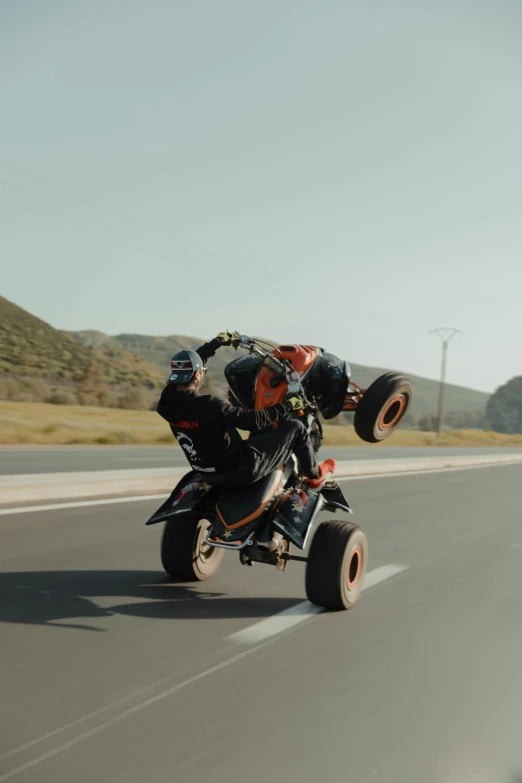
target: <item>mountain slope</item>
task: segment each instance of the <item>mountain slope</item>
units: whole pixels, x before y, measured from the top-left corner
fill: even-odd
[[[202,344],[202,339],[182,335],[156,336],[125,334],[110,336],[95,330],[68,332],[58,330],[4,298],[0,296],[0,375],[9,378],[30,378],[46,380],[59,385],[74,384],[95,359],[105,383],[117,390],[136,388],[160,389],[167,379],[170,369],[170,357],[183,348],[194,350]],[[445,410],[455,412],[483,412],[489,396],[485,393],[453,385],[447,385]],[[413,415],[436,414],[438,399],[438,382],[410,374],[414,387]],[[208,378],[213,391],[222,394],[226,392],[224,369],[227,363],[239,354],[232,348],[221,348],[210,362]],[[365,388],[387,369],[351,364],[353,380]]]
[[[445,410],[455,412],[484,412],[486,403],[490,395],[486,393],[452,384],[447,384],[445,388]],[[398,370],[409,377],[413,384],[414,396],[411,408],[412,413],[420,415],[430,414],[435,415],[438,405],[439,383],[433,380],[411,374],[402,370]],[[398,368],[378,368],[352,363],[352,379],[365,389],[376,378],[390,369],[394,370]]]
[[[15,378],[30,377],[58,383],[76,382],[93,361],[97,361],[106,384],[116,387],[160,387],[165,376],[155,367],[146,363],[141,356],[129,354],[117,343],[101,342],[94,348],[74,338],[71,334],[58,330],[4,298],[0,296],[0,374]]]
[[[203,339],[181,335],[175,335],[160,337],[131,334],[123,334],[113,337],[124,350],[134,352],[161,370],[166,379],[170,370],[170,362],[172,355],[181,350],[195,350],[205,342]],[[214,391],[222,394],[226,393],[227,386],[224,375],[224,367],[240,354],[232,347],[221,347],[209,362],[209,370],[208,377]]]
[[[177,335],[159,337],[128,334],[122,334],[109,339],[113,339],[126,350],[139,354],[147,361],[161,369],[164,375],[168,375],[170,358],[176,352],[184,348],[193,350],[203,343],[202,339]],[[367,388],[373,380],[390,369],[404,372],[414,383],[414,400],[412,404],[411,412],[416,415],[435,414],[437,409],[439,385],[437,381],[410,374],[398,368],[379,368],[351,363],[352,379],[362,387]],[[445,407],[447,411],[460,412],[484,411],[489,394],[455,385],[449,384],[446,386]],[[231,348],[223,348],[218,351],[216,356],[208,363],[213,387],[221,392],[225,391],[224,366],[239,353]]]

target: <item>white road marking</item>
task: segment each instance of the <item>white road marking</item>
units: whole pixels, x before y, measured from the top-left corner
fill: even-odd
[[[371,588],[403,572],[408,569],[408,566],[399,564],[389,564],[369,571],[366,575],[363,589],[366,590]]]
[[[100,499],[85,501],[79,501],[29,506],[22,506],[10,508],[4,508],[0,509],[0,516],[37,512],[63,510],[93,506],[114,504],[150,500],[167,499],[168,493],[156,494],[134,496],[127,496],[105,499]]]
[[[281,634],[306,621],[311,617],[326,610],[307,601],[304,601],[281,612],[256,623],[227,637],[227,641],[245,645],[256,645],[271,637]],[[390,564],[367,572],[363,589],[368,589],[381,583],[406,570],[408,566],[397,564]]]
[[[334,478],[337,482],[354,481],[376,479],[399,478],[407,478],[411,476],[424,476],[434,474],[439,474],[453,472],[458,472],[497,467],[506,466],[520,465],[519,461],[512,462],[492,463],[441,468],[432,468],[410,471],[397,471],[386,473],[372,474],[342,477]]]
[[[303,623],[311,617],[324,611],[323,608],[306,601],[305,601],[290,607],[290,608],[265,619],[227,637],[227,641],[239,644],[252,645],[258,644],[266,639],[284,632],[299,624]]]
[[[171,455],[165,454],[167,455],[161,455],[149,457],[120,457],[120,461],[135,461],[139,462],[152,461],[167,461],[172,465],[172,459]],[[178,467],[183,466],[184,463],[180,461],[179,465],[175,465],[174,467]]]
[[[35,512],[66,510],[66,509],[130,502],[138,502],[156,499],[164,499],[168,498],[168,493],[133,496],[124,496],[115,498],[78,501],[28,506],[20,506],[8,508],[0,508],[0,516],[20,514]],[[380,480],[391,478],[407,478],[413,476],[422,476],[452,472],[472,470],[520,464],[516,462],[505,462],[503,463],[494,463],[466,466],[459,466],[446,468],[415,470],[417,471],[404,471],[343,477],[336,478],[339,483],[347,481]]]

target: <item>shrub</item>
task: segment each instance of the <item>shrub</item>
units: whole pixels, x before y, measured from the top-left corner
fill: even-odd
[[[172,434],[172,433],[169,432],[157,437],[155,442],[159,444],[176,445],[176,441]]]
[[[57,432],[60,428],[60,425],[56,423],[52,423],[41,428],[41,432],[45,434],[53,434]]]
[[[69,392],[61,391],[53,391],[44,401],[47,403],[57,405],[73,405],[77,404],[77,400],[75,396]]]
[[[31,395],[31,401],[36,402],[44,401],[46,397],[50,394],[50,388],[48,384],[39,379],[29,379],[23,382],[25,393]]]
[[[105,435],[100,436],[94,439],[94,443],[102,445],[115,445],[130,444],[134,442],[134,440],[132,436],[125,432],[113,432]]]
[[[498,388],[488,401],[486,411],[488,423],[494,431],[501,433],[512,434],[522,434],[522,376],[518,376],[513,378],[506,384]]]
[[[148,393],[144,389],[136,388],[128,391],[119,398],[118,403],[118,408],[133,410],[146,410],[150,409],[150,398]]]
[[[93,360],[83,374],[78,382],[77,387],[78,399],[81,405],[94,406],[109,407],[112,401],[112,397],[105,382],[99,362]]]
[[[39,379],[17,378],[5,378],[0,381],[0,399],[6,400],[26,402],[39,402],[44,401],[50,392],[49,386],[43,381]]]
[[[5,400],[18,400],[18,395],[22,393],[23,389],[21,382],[14,378],[0,379],[0,399]]]

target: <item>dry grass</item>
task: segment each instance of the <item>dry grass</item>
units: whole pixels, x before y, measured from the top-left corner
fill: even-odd
[[[422,447],[426,446],[439,447],[505,447],[512,446],[522,447],[522,435],[510,435],[480,430],[448,430],[439,438],[433,433],[399,429],[386,441],[379,445],[379,448],[392,447]],[[360,440],[351,427],[331,426],[324,427],[325,435],[325,444],[332,446],[366,446],[371,447],[375,444],[366,444]]]
[[[166,423],[153,411],[138,411],[78,406],[66,406],[36,403],[0,401],[0,442],[4,444],[98,444],[117,445],[134,444],[171,445],[175,442]],[[477,447],[522,446],[522,435],[507,436],[497,433],[475,430],[450,430],[439,439],[432,433],[400,430],[381,446],[412,446]],[[352,428],[347,426],[325,426],[325,444],[333,446],[358,446],[365,445],[356,435]]]
[[[24,403],[0,401],[0,442],[7,444],[150,444],[173,443],[173,438],[166,423],[155,412],[126,410],[80,406],[66,406],[41,403]]]

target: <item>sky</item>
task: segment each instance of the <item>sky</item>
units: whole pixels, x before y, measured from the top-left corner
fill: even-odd
[[[192,0],[92,0],[88,3],[51,0],[0,0],[0,225],[1,294],[60,329],[97,329],[108,333],[185,334],[209,338],[226,328],[288,342],[314,343],[350,361],[433,377],[439,374],[440,342],[429,330],[448,326],[464,332],[449,347],[448,381],[490,392],[522,371],[522,5],[518,0],[405,2],[401,0]]]

